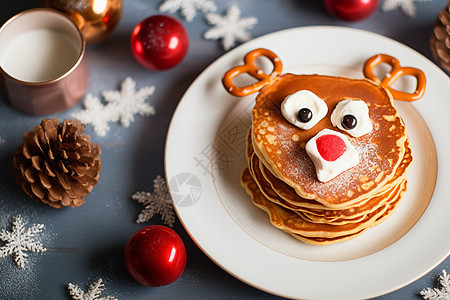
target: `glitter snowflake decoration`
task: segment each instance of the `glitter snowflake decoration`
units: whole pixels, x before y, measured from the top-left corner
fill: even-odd
[[[87,292],[85,292],[76,285],[69,283],[68,288],[70,294],[74,300],[118,300],[114,297],[110,296],[99,298],[104,286],[105,285],[101,282],[104,281],[100,278],[97,282],[93,282],[89,287]]]
[[[204,14],[209,11],[216,11],[217,8],[214,2],[210,0],[166,0],[160,5],[159,10],[160,12],[164,12],[169,11],[167,12],[173,13],[179,10],[182,17],[183,17],[189,22],[195,18],[197,14],[197,10],[201,10]]]
[[[165,180],[158,175],[153,181],[153,193],[147,192],[136,192],[133,196],[132,194],[132,199],[136,200],[146,206],[144,208],[140,213],[136,222],[141,223],[149,221],[154,215],[159,214],[161,215],[161,218],[165,225],[172,227],[175,221],[175,214],[172,202],[168,188]]]
[[[83,123],[92,125],[98,136],[105,136],[110,128],[108,122],[115,122],[120,121],[123,127],[128,127],[131,123],[135,121],[135,115],[148,116],[155,114],[155,109],[144,100],[154,93],[155,86],[145,86],[136,92],[136,83],[128,76],[122,84],[120,91],[104,91],[102,95],[106,103],[105,105],[96,97],[88,94],[84,102],[85,109],[72,114],[72,117],[79,119]]]
[[[112,106],[104,106],[98,98],[88,94],[84,101],[85,110],[80,111],[72,114],[73,117],[78,119],[84,123],[90,123],[94,128],[98,136],[105,136],[110,129],[108,123],[112,120],[112,116],[114,113],[112,110]]]
[[[0,240],[4,242],[4,246],[0,247],[0,257],[4,258],[10,255],[14,255],[14,260],[19,267],[24,268],[27,261],[28,254],[25,252],[45,252],[47,249],[43,247],[42,243],[35,237],[37,234],[41,233],[44,228],[44,224],[34,224],[30,227],[26,228],[25,223],[20,215],[18,215],[13,219],[11,231],[1,230],[0,235]]]
[[[429,300],[450,300],[450,275],[448,274],[447,274],[446,270],[443,270],[441,275],[440,275],[438,280],[439,282],[440,287],[431,289],[432,288],[427,288],[421,291],[420,293],[424,299]]]
[[[432,1],[430,0],[385,0],[382,6],[382,10],[385,11],[391,11],[396,9],[399,8],[407,15],[411,17],[415,17],[416,13],[416,7],[414,2],[423,2]]]
[[[241,11],[235,4],[229,8],[224,16],[213,13],[206,15],[207,22],[213,26],[204,34],[204,38],[214,40],[222,39],[222,45],[225,50],[228,50],[234,46],[235,46],[236,42],[244,42],[250,40],[251,37],[247,30],[253,28],[258,21],[258,19],[254,17],[249,17],[241,18]]]

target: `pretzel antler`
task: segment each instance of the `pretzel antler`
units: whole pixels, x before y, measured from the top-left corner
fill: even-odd
[[[402,67],[397,59],[391,56],[384,54],[378,54],[368,59],[365,64],[363,69],[365,77],[375,82],[388,90],[392,95],[394,99],[406,101],[414,101],[420,99],[425,92],[426,80],[425,74],[421,70],[410,67]],[[391,87],[397,79],[405,75],[412,75],[417,79],[416,88],[414,93],[408,93],[399,91]],[[373,72],[373,69],[381,63],[388,63],[392,68],[381,81]]]
[[[282,63],[278,56],[271,51],[263,48],[259,48],[248,53],[244,58],[244,64],[233,68],[226,72],[222,78],[222,82],[226,90],[230,93],[235,96],[241,97],[249,95],[258,91],[266,84],[270,82],[274,77],[281,74],[282,70]],[[254,62],[256,58],[261,56],[265,56],[273,63],[274,68],[271,74],[267,74],[262,70],[255,66]],[[256,83],[242,87],[235,86],[232,80],[236,77],[245,73],[246,73],[258,80]]]

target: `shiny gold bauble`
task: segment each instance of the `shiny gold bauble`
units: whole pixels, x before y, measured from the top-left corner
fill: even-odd
[[[123,4],[122,0],[42,0],[43,5],[46,7],[53,8],[63,12],[70,16],[80,29],[84,37],[87,42],[98,42],[106,38],[119,22],[121,16]]]

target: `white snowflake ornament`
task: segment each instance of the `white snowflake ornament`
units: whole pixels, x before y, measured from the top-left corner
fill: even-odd
[[[430,0],[385,0],[382,6],[382,10],[388,12],[386,11],[391,11],[400,8],[403,12],[404,13],[410,17],[415,17],[416,13],[416,7],[414,2],[423,2],[432,1]]]
[[[238,42],[244,42],[250,40],[251,36],[247,30],[251,29],[258,23],[258,19],[254,17],[249,17],[241,18],[241,11],[236,5],[232,5],[227,11],[225,15],[222,15],[211,13],[205,16],[208,22],[212,27],[204,33],[204,38],[214,40],[222,39],[222,45],[225,50],[228,50],[234,46]]]
[[[98,98],[88,94],[84,101],[85,110],[80,111],[73,114],[72,113],[72,117],[79,119],[83,123],[87,124],[90,123],[94,128],[98,136],[105,136],[110,129],[108,122],[112,121],[112,117],[110,117],[114,114],[110,111],[113,107],[105,107]]]
[[[216,11],[217,8],[214,2],[210,0],[166,0],[160,5],[159,10],[160,12],[164,12],[169,11],[167,12],[173,13],[179,10],[182,17],[183,17],[189,22],[193,20],[197,15],[197,10],[201,10],[204,13],[211,11]]]
[[[136,84],[131,77],[127,77],[121,85],[121,91],[104,91],[102,95],[107,105],[102,104],[98,98],[88,94],[84,102],[85,109],[72,114],[72,117],[78,119],[83,123],[92,125],[98,136],[105,136],[110,129],[108,123],[120,121],[123,127],[128,127],[135,119],[135,115],[138,114],[141,116],[150,116],[155,114],[155,108],[144,101],[155,92],[155,86],[145,86],[136,92]]]
[[[99,298],[104,286],[105,285],[101,282],[104,281],[100,278],[97,282],[93,282],[89,287],[87,292],[85,292],[80,288],[76,285],[69,283],[68,288],[70,294],[73,300],[117,300],[117,298],[110,296],[103,297]]]
[[[172,227],[175,221],[175,215],[172,202],[168,188],[165,180],[158,175],[153,181],[153,193],[147,192],[137,192],[132,195],[132,199],[136,200],[140,203],[146,206],[145,207],[138,216],[137,223],[141,223],[149,221],[154,215],[159,214],[161,215],[161,218],[165,225]]]
[[[438,279],[440,287],[431,289],[432,288],[427,288],[421,291],[420,293],[424,299],[429,300],[450,300],[450,275],[448,274],[447,274],[446,270],[443,270],[441,275],[439,275],[439,279]]]
[[[134,121],[134,117],[137,113],[142,116],[147,116],[154,115],[155,113],[154,107],[145,102],[146,98],[154,93],[155,87],[153,86],[146,86],[137,91],[136,90],[136,83],[128,76],[121,85],[121,91],[104,91],[102,95],[111,107],[114,112],[112,121],[120,121],[124,127],[128,127]]]
[[[40,233],[41,233],[45,226],[42,224],[34,224],[30,227],[26,228],[21,216],[19,215],[13,219],[11,231],[1,230],[0,235],[0,240],[4,242],[4,246],[0,247],[0,257],[4,258],[10,255],[14,255],[14,260],[19,267],[24,268],[27,261],[28,254],[24,252],[45,252],[47,249],[43,247],[42,243],[35,236]]]

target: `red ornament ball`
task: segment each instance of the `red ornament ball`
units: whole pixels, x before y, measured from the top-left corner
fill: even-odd
[[[152,225],[141,229],[134,233],[125,246],[124,255],[125,266],[130,274],[140,283],[144,285],[155,287],[168,285],[178,279],[184,271],[186,264],[186,250],[183,242],[177,233],[168,227],[157,225]]]
[[[189,45],[189,39],[187,31],[181,22],[172,17],[164,15],[155,15],[145,19],[138,24],[134,29],[131,36],[131,48],[134,56],[141,65],[151,70],[165,70],[173,67],[180,63],[186,55]]]
[[[374,13],[378,6],[379,2],[378,0],[324,0],[325,7],[329,13],[339,18],[350,21],[355,21],[363,19],[368,17]]]

